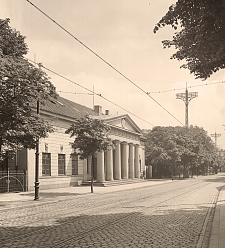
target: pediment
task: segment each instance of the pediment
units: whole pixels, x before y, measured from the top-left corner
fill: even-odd
[[[142,134],[140,129],[136,124],[130,117],[129,115],[119,115],[115,116],[105,116],[100,119],[104,119],[110,126],[117,127],[120,129],[123,129],[132,132]]]

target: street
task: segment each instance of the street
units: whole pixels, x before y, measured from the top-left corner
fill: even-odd
[[[203,176],[180,180],[169,181],[166,183],[146,186],[138,188],[98,194],[92,194],[74,195],[58,198],[58,201],[44,201],[20,207],[6,209],[2,208],[0,212],[1,236],[1,247],[119,247],[157,247],[161,248],[176,247],[186,248],[193,247],[208,247],[215,204],[218,196],[219,191],[225,182],[224,174]]]

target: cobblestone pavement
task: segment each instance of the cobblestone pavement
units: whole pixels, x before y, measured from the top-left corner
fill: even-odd
[[[65,198],[61,201],[40,203],[35,206],[25,206],[22,208],[6,209],[0,210],[0,238],[1,240],[0,247],[95,247],[157,247],[161,248],[178,247],[182,248],[195,247],[208,247],[211,227],[211,222],[214,208],[220,187],[225,183],[221,178],[216,176],[199,177],[194,179],[175,181],[172,183],[102,194],[75,195],[70,198]]]

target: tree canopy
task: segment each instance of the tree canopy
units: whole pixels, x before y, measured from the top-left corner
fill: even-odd
[[[74,149],[76,154],[80,155],[80,159],[87,159],[92,156],[92,172],[91,189],[91,193],[93,193],[94,168],[93,162],[95,153],[100,152],[104,152],[110,149],[113,145],[112,140],[108,137],[110,128],[103,120],[92,118],[88,115],[80,119],[76,119],[72,124],[66,131],[67,134],[70,134],[70,137],[75,137],[74,141],[70,143],[73,149]]]
[[[168,11],[156,25],[154,29],[155,34],[160,28],[170,24],[176,31],[178,27],[182,28],[179,32],[175,32],[172,40],[164,40],[163,43],[164,48],[168,48],[174,46],[178,51],[172,55],[171,59],[186,60],[186,64],[181,65],[182,68],[186,68],[198,78],[206,79],[215,72],[225,68],[225,0],[178,0],[177,3],[170,6]]]
[[[154,127],[146,136],[147,140],[145,145],[146,153],[147,164],[150,164],[162,172],[168,175],[170,172],[172,167],[175,168],[179,165],[185,170],[192,168],[197,167],[202,170],[202,167],[206,167],[215,165],[217,155],[217,151],[215,146],[211,139],[207,134],[205,130],[196,126],[184,127]]]
[[[9,26],[9,19],[4,20],[0,19],[0,160],[5,157],[6,152],[14,152],[18,149],[24,148],[35,148],[37,141],[37,137],[41,138],[45,138],[48,132],[52,132],[53,130],[50,124],[36,114],[32,107],[35,107],[37,100],[41,101],[42,103],[50,97],[56,97],[55,88],[50,81],[49,77],[39,68],[35,67],[24,58],[28,51],[28,48],[25,42],[25,37],[23,36],[17,31]]]
[[[94,155],[96,152],[100,152],[109,150],[112,146],[113,145],[111,140],[108,136],[109,134],[110,128],[103,120],[95,119],[92,118],[88,116],[86,116],[80,119],[76,119],[66,131],[67,134],[70,134],[70,137],[75,137],[74,141],[71,144],[72,148],[73,148],[78,151],[77,152],[81,159],[89,158],[89,157]]]

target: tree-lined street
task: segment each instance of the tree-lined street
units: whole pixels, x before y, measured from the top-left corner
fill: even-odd
[[[151,181],[147,187],[145,182],[142,187],[113,192],[108,188],[102,189],[102,193],[93,194],[75,195],[60,197],[55,201],[44,201],[34,205],[33,204],[12,209],[1,209],[1,231],[2,247],[161,247],[208,247],[209,243],[211,224],[215,205],[219,192],[225,181],[224,174],[219,175],[197,177],[193,179],[171,181],[161,184],[153,185]],[[50,197],[54,193],[48,193]]]
[[[218,129],[224,126],[225,111],[224,106],[224,79],[225,59],[224,55],[225,1],[208,0],[150,1],[67,1],[3,0],[0,24],[0,166],[2,192],[9,192],[14,178],[22,191],[32,190],[35,182],[35,202],[28,197],[33,197],[33,192],[17,193],[26,200],[15,202],[0,201],[0,247],[106,247],[207,248],[210,244],[210,236],[214,235],[210,248],[218,247],[225,230],[219,221],[225,221],[221,216],[225,215],[223,192],[225,180],[224,168],[225,152],[223,142],[217,145]],[[106,182],[112,183],[110,187],[96,187],[95,194],[89,194],[80,183],[89,183],[91,179],[91,192],[95,180],[102,185]],[[183,111],[174,101],[177,90],[176,98],[185,102],[185,128],[181,118]],[[192,105],[189,126],[188,103],[198,95],[198,101]],[[190,87],[202,87],[197,92],[187,92]],[[60,187],[79,186],[70,188],[60,193]],[[200,79],[207,80],[206,84],[199,84]],[[66,97],[61,102],[59,92]],[[168,53],[163,48],[175,49]],[[39,173],[41,191],[39,200]],[[184,82],[187,90],[182,94]],[[23,177],[18,180],[18,171]],[[114,186],[118,182],[126,185]],[[71,144],[69,137],[74,139]]]

